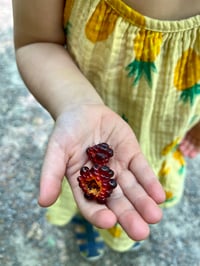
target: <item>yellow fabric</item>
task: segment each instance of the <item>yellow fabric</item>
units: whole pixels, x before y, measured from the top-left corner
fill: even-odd
[[[133,240],[128,237],[119,224],[116,224],[114,227],[108,230],[98,229],[98,230],[100,234],[103,238],[105,243],[111,248],[116,251],[120,252],[124,252],[128,250],[133,246],[134,242]]]
[[[145,155],[161,182],[166,192],[167,200],[162,206],[166,207],[175,205],[180,199],[183,191],[185,171],[185,161],[178,149],[178,145],[185,134],[192,126],[200,120],[200,15],[178,21],[162,21],[143,16],[120,0],[66,0],[64,24],[68,49],[80,69],[83,73],[94,86],[106,104],[124,118],[133,129]],[[65,200],[66,195],[62,193],[61,197],[56,205],[51,208],[48,216],[50,221],[59,224],[69,221],[75,210],[73,206],[70,216],[65,209],[74,204],[72,199]],[[113,230],[101,234],[114,249],[121,250],[130,246],[130,240],[123,232],[117,240]],[[123,242],[126,237],[127,245]]]
[[[47,212],[46,215],[47,220],[51,223],[60,226],[62,226],[68,223],[71,219],[78,211],[78,210],[73,197],[72,192],[67,181],[66,182],[66,178],[64,178],[62,185],[62,190],[61,194],[57,200],[56,203],[53,204],[53,206],[49,207]]]

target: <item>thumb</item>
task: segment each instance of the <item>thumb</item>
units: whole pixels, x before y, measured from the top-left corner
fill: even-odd
[[[39,205],[43,207],[47,207],[53,204],[57,199],[61,191],[61,187],[62,181],[63,180],[66,168],[66,164],[67,160],[64,147],[58,137],[57,139],[54,132],[51,137],[48,144],[47,149],[45,156],[41,173],[40,182],[40,192],[38,201]]]

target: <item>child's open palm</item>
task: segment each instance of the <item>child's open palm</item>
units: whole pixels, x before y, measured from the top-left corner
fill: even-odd
[[[65,175],[70,184],[75,199],[82,215],[95,226],[106,229],[112,227],[116,222],[120,223],[129,236],[135,240],[141,240],[147,237],[149,233],[149,228],[147,224],[156,223],[161,219],[162,215],[160,208],[156,205],[163,201],[165,196],[161,186],[142,153],[135,136],[128,124],[119,116],[108,108],[103,105],[84,105],[69,109],[60,115],[55,124],[55,126],[49,142],[44,162],[41,177],[41,182],[39,203],[43,206],[48,206],[54,203],[60,193],[62,180]],[[85,199],[81,190],[78,184],[77,178],[81,167],[90,164],[85,151],[88,147],[101,142],[105,142],[109,144],[114,151],[114,156],[110,161],[109,166],[114,170],[118,185],[109,198],[106,205],[99,204],[94,201],[89,201]]]

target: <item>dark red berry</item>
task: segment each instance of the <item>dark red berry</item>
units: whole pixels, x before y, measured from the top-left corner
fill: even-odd
[[[95,200],[99,203],[106,203],[106,199],[110,196],[113,190],[117,185],[117,183],[115,179],[110,177],[114,177],[114,173],[108,166],[102,165],[104,166],[95,164],[90,170],[88,167],[82,167],[80,171],[80,175],[78,178],[79,185],[83,191],[85,197],[90,200],[97,199]]]
[[[84,176],[85,174],[86,176],[89,170],[89,168],[85,166],[81,168],[80,173],[80,174]]]
[[[115,179],[110,179],[109,183],[112,188],[114,189],[117,185],[117,183]]]
[[[87,149],[86,151],[89,158],[93,163],[101,165],[106,165],[111,157],[113,156],[113,151],[109,146],[107,143],[102,143],[98,144],[88,148]]]

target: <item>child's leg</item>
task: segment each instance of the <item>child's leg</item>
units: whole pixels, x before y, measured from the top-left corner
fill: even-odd
[[[179,148],[183,154],[183,155],[188,157],[193,158],[200,153],[200,122],[193,127],[193,128],[188,131],[184,138],[179,146]]]

